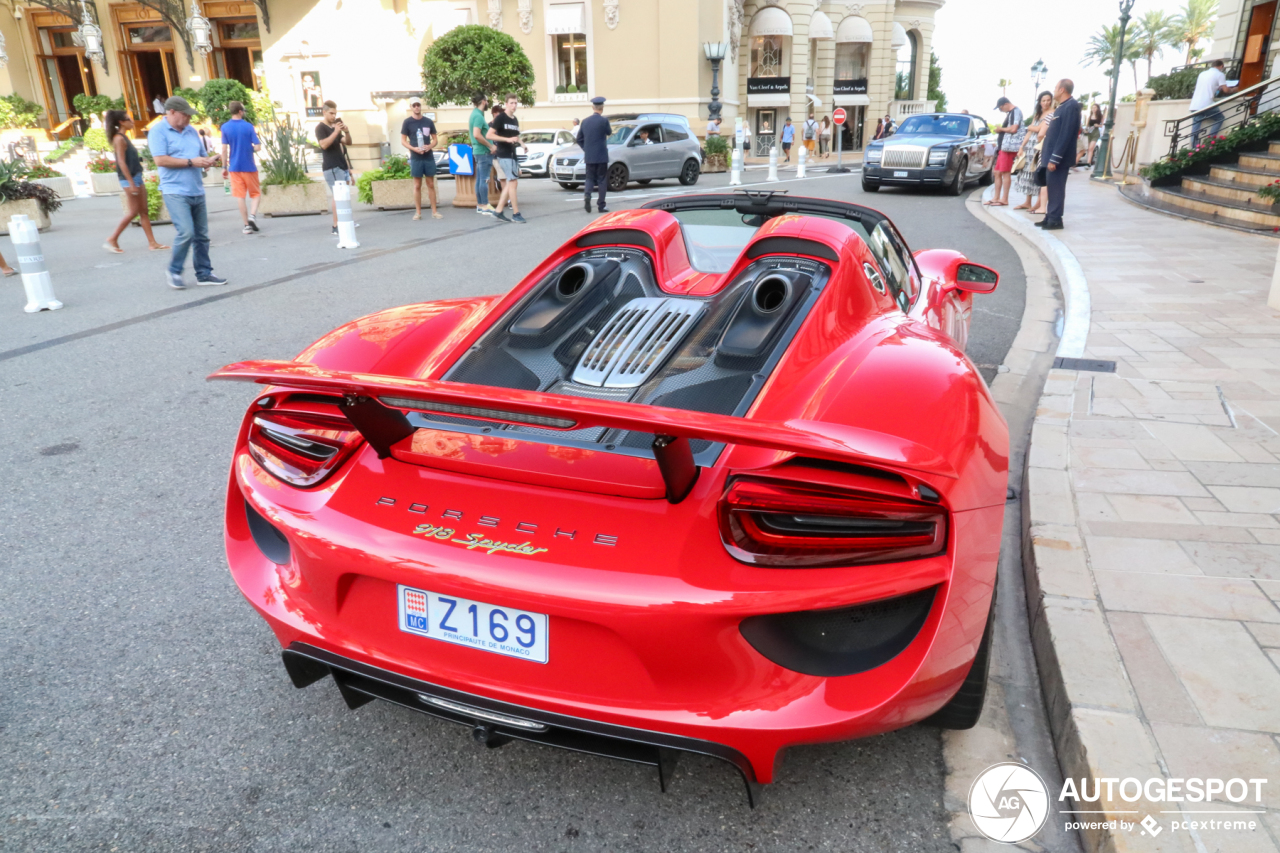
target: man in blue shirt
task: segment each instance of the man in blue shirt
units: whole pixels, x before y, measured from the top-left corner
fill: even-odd
[[[208,214],[202,178],[202,169],[217,165],[218,158],[205,156],[205,148],[199,133],[189,125],[194,111],[184,98],[175,96],[165,101],[164,120],[155,123],[148,135],[148,145],[159,171],[161,191],[177,232],[167,275],[168,284],[175,289],[187,288],[182,275],[188,251],[194,241],[194,264],[198,285],[221,285],[227,283],[226,279],[214,275],[209,257]]]
[[[230,180],[231,195],[236,198],[244,225],[243,233],[250,234],[258,231],[256,217],[261,197],[259,178],[254,155],[262,147],[254,125],[244,119],[245,108],[240,101],[230,101],[227,107],[232,119],[221,126],[222,149],[224,162],[223,177]],[[246,209],[246,194],[250,200]]]
[[[784,162],[789,162],[789,156],[791,147],[793,143],[795,129],[790,117],[787,116],[781,137],[782,147],[785,155]]]

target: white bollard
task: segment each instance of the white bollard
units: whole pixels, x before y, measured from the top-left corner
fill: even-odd
[[[334,185],[333,192],[338,223],[338,248],[343,249],[358,248],[360,244],[357,240],[351,205],[351,185],[342,181],[337,181]]]
[[[742,151],[741,146],[735,146],[731,158],[731,178],[729,184],[732,186],[737,186],[742,184]]]
[[[807,147],[802,143],[798,150],[797,173],[797,178],[804,178],[806,171],[806,161]]]
[[[778,176],[778,151],[776,145],[771,148],[769,156],[768,172],[767,181],[776,182],[780,180]]]
[[[58,310],[64,305],[56,299],[41,247],[37,222],[30,220],[27,215],[15,214],[10,218],[9,231],[28,300],[24,309],[28,314],[44,310]]]

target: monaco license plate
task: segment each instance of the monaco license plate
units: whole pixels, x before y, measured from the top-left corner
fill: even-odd
[[[543,663],[548,661],[548,615],[499,606],[398,585],[398,626],[401,631],[497,654]]]
[[[909,175],[908,171],[894,171],[893,176],[896,178],[905,178]]]

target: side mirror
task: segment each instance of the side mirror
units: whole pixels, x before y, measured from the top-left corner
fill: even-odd
[[[991,293],[996,289],[999,278],[997,271],[985,266],[966,262],[957,265],[955,279],[957,288],[972,293]]]

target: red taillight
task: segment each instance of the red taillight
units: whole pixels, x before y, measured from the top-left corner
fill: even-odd
[[[344,417],[285,411],[265,411],[254,414],[248,437],[248,448],[253,458],[265,469],[280,480],[295,486],[306,487],[318,484],[343,463],[364,439]]]
[[[947,511],[941,506],[884,496],[800,485],[785,485],[749,479],[732,480],[719,506],[720,528],[724,544],[734,558],[754,565],[777,567],[822,567],[856,565],[913,559],[944,553],[946,546]]]

